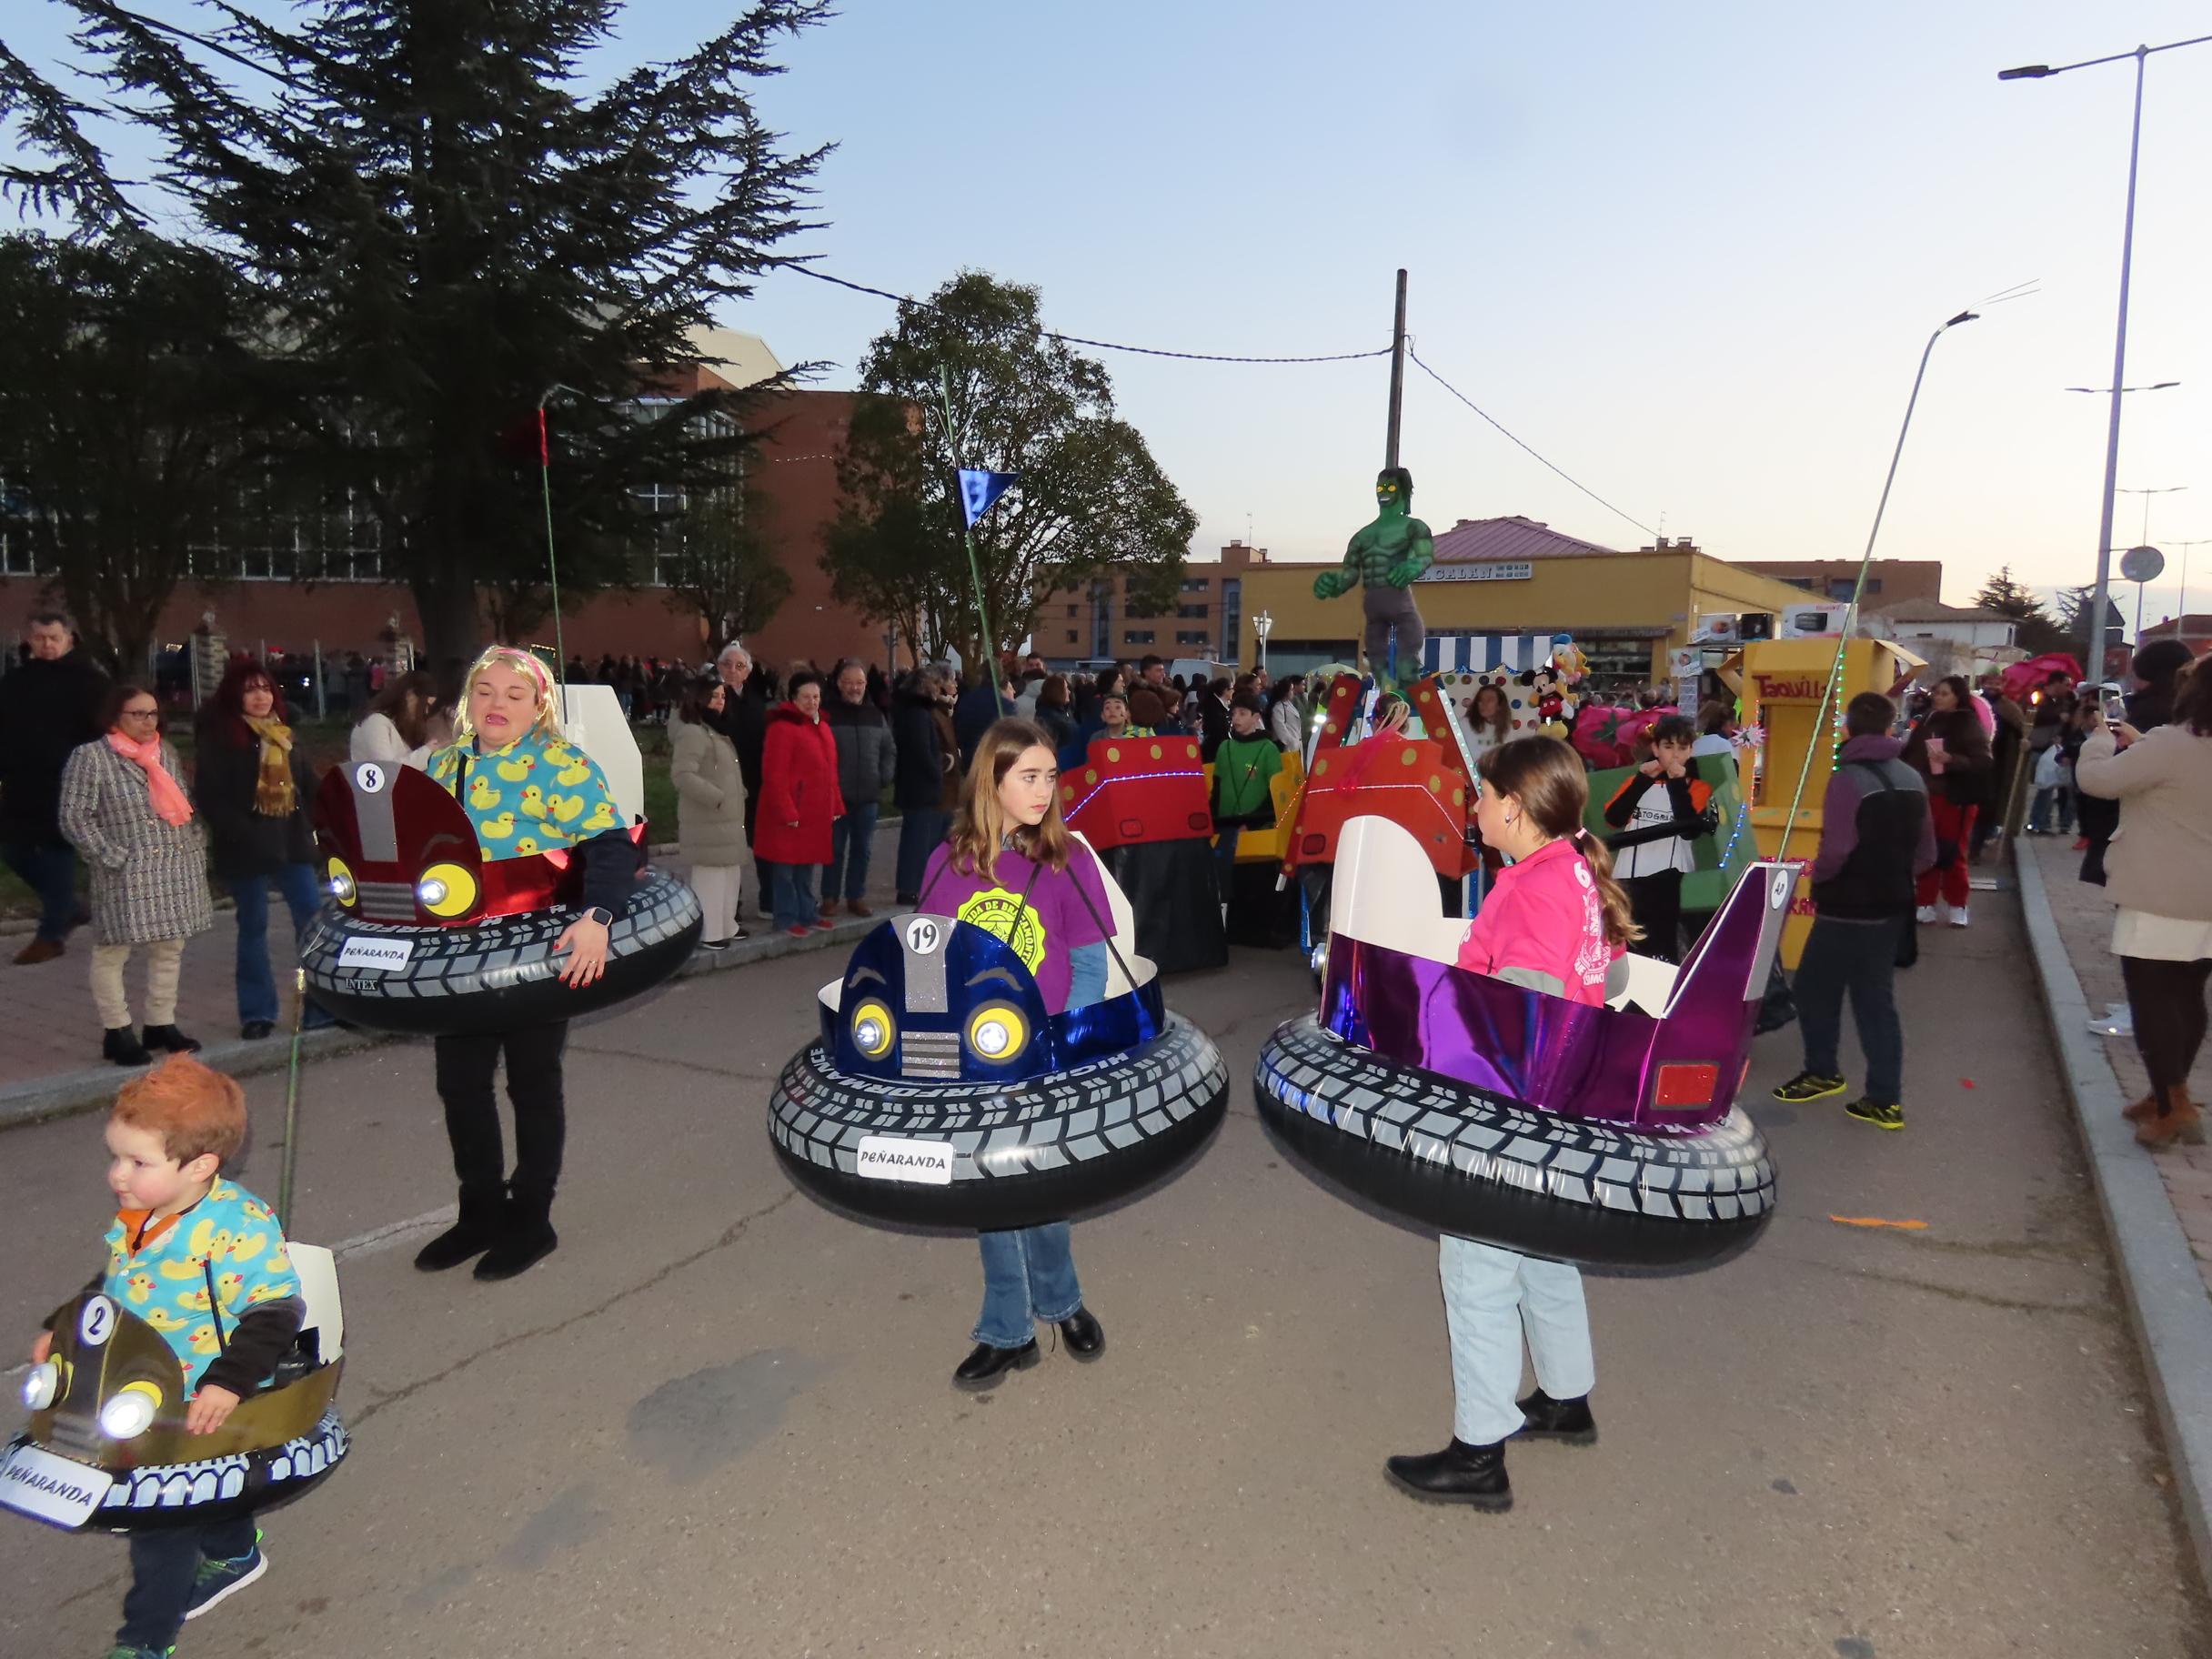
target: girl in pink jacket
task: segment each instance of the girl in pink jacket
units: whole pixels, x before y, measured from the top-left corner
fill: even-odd
[[[1513,1503],[1502,1448],[1507,1437],[1559,1439],[1578,1446],[1594,1443],[1597,1434],[1587,1400],[1594,1377],[1585,1302],[1577,1269],[1447,1234],[1441,1239],[1440,1271],[1450,1332],[1455,1401],[1453,1440],[1438,1453],[1388,1459],[1390,1478],[1417,1497],[1503,1511]],[[1462,942],[1458,965],[1591,1006],[1603,1003],[1607,967],[1637,936],[1626,893],[1614,879],[1606,848],[1582,830],[1589,790],[1580,759],[1565,742],[1533,735],[1503,743],[1479,759],[1477,820],[1484,841],[1508,860]],[[1515,1402],[1524,1336],[1539,1384],[1528,1398]]]

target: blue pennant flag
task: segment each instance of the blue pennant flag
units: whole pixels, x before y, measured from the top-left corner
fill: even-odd
[[[1019,480],[1019,475],[963,468],[959,473],[966,524],[970,528],[985,515],[1005,491]]]

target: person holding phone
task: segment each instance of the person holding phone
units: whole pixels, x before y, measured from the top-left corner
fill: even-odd
[[[1939,899],[1955,928],[1969,926],[1968,883],[1969,843],[1993,761],[1989,738],[1970,700],[1973,695],[1964,677],[1953,675],[1939,680],[1933,690],[1929,711],[1912,728],[1900,758],[1926,781],[1936,842],[1936,864],[1917,878],[1916,920],[1924,926],[1937,921]]]

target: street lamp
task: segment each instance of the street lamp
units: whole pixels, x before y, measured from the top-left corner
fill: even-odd
[[[2212,545],[2212,538],[2196,538],[2169,544],[2179,548],[2181,552],[2180,578],[2180,595],[2176,613],[2178,630],[2187,615],[2187,574],[2189,549],[2197,545]]]
[[[2181,385],[2179,381],[2166,381],[2147,386],[2117,387],[2117,391],[2123,394],[2172,388]],[[2116,388],[2096,388],[2085,387],[2069,387],[2063,389],[2070,392],[2108,396]]]
[[[2101,679],[2109,585],[2115,493],[2125,376],[2127,326],[2145,69],[2149,55],[2212,41],[2212,35],[2166,44],[2157,47],[2139,45],[2134,51],[2061,65],[2028,65],[1998,72],[2000,81],[2045,78],[2076,69],[2134,58],[2137,72],[2126,201],[2106,458],[2091,625],[2089,671]]]
[[[1263,672],[1267,668],[1267,640],[1272,626],[1272,615],[1263,609],[1252,617],[1252,623],[1259,645],[1260,667]]]

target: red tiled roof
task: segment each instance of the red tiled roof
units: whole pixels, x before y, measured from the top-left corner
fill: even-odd
[[[1435,558],[1441,563],[1513,561],[1610,555],[1620,551],[1555,532],[1543,524],[1517,516],[1464,521],[1434,536]]]

